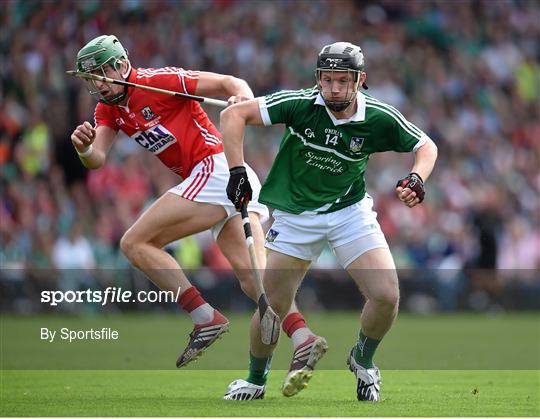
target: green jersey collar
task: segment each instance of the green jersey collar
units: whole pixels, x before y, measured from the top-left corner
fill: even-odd
[[[361,122],[365,120],[365,115],[366,105],[365,96],[361,93],[357,91],[357,112],[347,119],[337,119],[332,113],[325,105],[324,101],[320,92],[317,96],[315,100],[315,105],[320,105],[325,107],[328,114],[332,121],[335,126],[342,125],[351,122]]]

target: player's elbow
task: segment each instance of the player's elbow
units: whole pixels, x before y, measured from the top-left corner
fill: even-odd
[[[431,164],[433,166],[435,165],[438,155],[438,148],[432,140],[429,145],[429,157],[428,157]]]
[[[429,140],[426,144],[425,143],[427,150],[434,160],[435,159],[436,159],[438,155],[438,148],[434,142],[430,139]]]
[[[238,123],[241,119],[238,111],[238,107],[235,105],[231,105],[223,110],[220,114],[220,125],[223,131],[227,126],[228,128],[232,124]]]
[[[237,93],[238,87],[238,85],[245,83],[243,80],[231,75],[224,75],[222,81],[223,88],[226,93],[229,94],[233,95]]]
[[[428,162],[431,164],[434,164],[437,158],[438,154],[438,148],[434,142],[430,139],[428,139],[425,144],[422,145],[416,152],[416,156],[423,161]]]
[[[231,116],[230,117],[230,113],[231,107],[229,106],[221,111],[220,114],[220,124],[222,127],[224,123],[228,123],[229,120]]]
[[[232,95],[236,96],[238,95],[244,97],[248,99],[253,98],[253,93],[247,82],[243,79],[230,75],[226,75],[223,79],[223,83],[224,89],[228,95]]]

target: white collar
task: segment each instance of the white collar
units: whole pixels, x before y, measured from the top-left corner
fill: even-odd
[[[350,118],[344,119],[337,119],[325,104],[321,94],[319,91],[314,104],[324,106],[327,112],[335,126],[345,124],[351,122],[360,122],[365,120],[365,111],[366,107],[365,96],[361,93],[357,91],[357,111]]]

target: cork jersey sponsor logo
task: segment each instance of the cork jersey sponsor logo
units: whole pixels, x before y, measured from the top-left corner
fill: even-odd
[[[160,124],[143,131],[137,132],[131,136],[138,144],[155,154],[159,154],[160,153],[173,144],[177,142],[177,140],[172,133]]]
[[[346,167],[344,163],[340,160],[334,157],[328,153],[320,153],[309,150],[303,150],[301,153],[303,157],[306,164],[310,166],[318,169],[322,171],[331,175],[340,175],[345,172]]]
[[[353,153],[359,153],[361,150],[364,142],[364,138],[356,137],[351,137],[350,144],[350,151]]]

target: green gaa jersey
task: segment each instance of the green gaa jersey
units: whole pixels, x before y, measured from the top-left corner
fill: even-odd
[[[336,211],[360,201],[365,196],[365,168],[371,153],[388,151],[405,152],[415,151],[429,139],[420,129],[405,119],[401,113],[394,108],[361,92],[357,93],[357,113],[347,120],[337,120],[326,107],[318,89],[314,88],[291,91],[282,91],[259,98],[259,106],[264,125],[285,124],[286,128],[279,150],[259,197],[260,202],[293,214],[298,214],[308,211],[322,213]]]

